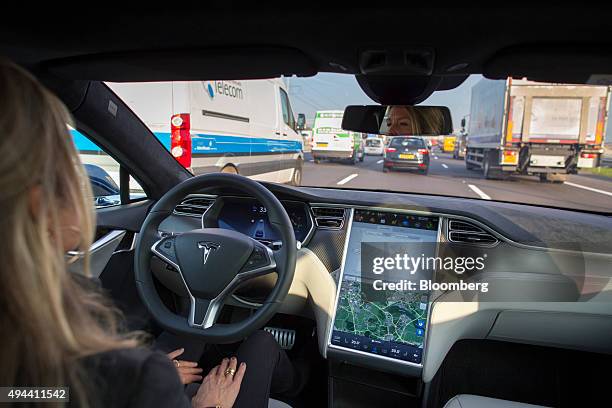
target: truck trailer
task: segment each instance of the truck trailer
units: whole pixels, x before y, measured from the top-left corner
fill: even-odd
[[[541,181],[564,182],[568,174],[575,174],[581,169],[598,167],[603,153],[603,139],[606,126],[609,100],[609,88],[604,86],[543,83],[509,78],[505,80],[495,80],[483,79],[472,87],[470,117],[465,161],[467,170],[482,169],[486,178],[500,178],[512,174],[539,176]]]

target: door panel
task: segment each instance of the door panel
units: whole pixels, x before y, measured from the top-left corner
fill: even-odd
[[[111,230],[95,241],[90,250],[90,277],[94,279],[98,279],[116,249],[127,233],[125,230]],[[83,273],[83,258],[79,258],[74,262],[69,265],[68,270],[72,273]],[[68,255],[71,256],[78,256],[79,254],[69,250]]]
[[[95,269],[102,268],[98,278],[105,292],[112,298],[114,304],[123,314],[127,330],[144,330],[155,335],[159,331],[141,300],[135,284],[134,267],[134,244],[141,226],[152,203],[148,201],[98,209],[97,213],[98,231],[110,231],[103,235],[101,239],[115,235],[114,248],[110,249],[111,244],[106,245],[105,255],[110,254],[104,263],[100,256]],[[92,270],[93,268],[94,260],[92,256]]]

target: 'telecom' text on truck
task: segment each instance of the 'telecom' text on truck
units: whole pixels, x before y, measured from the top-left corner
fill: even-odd
[[[483,79],[472,88],[470,119],[467,141],[466,164],[467,169],[481,168],[487,178],[494,178],[509,174],[538,175],[542,181],[564,182],[567,174],[577,173],[579,169],[598,167],[602,151],[602,143],[607,117],[609,98],[609,90],[606,86],[574,85],[543,83],[508,78],[507,80],[495,80]]]

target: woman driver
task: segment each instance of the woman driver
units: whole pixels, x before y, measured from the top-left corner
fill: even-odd
[[[4,101],[0,117],[0,228],[4,237],[0,246],[0,302],[2,309],[0,322],[3,332],[0,342],[0,386],[70,386],[70,405],[109,407],[202,407],[267,406],[271,385],[281,392],[294,386],[294,370],[286,356],[267,333],[258,332],[242,345],[236,357],[225,359],[205,376],[191,403],[185,394],[175,364],[179,366],[184,383],[200,379],[198,370],[192,370],[184,377],[186,367],[162,354],[140,347],[141,341],[135,334],[119,334],[117,319],[113,311],[100,295],[86,290],[67,270],[65,253],[69,250],[84,251],[86,262],[94,231],[93,203],[90,185],[68,131],[69,114],[61,102],[29,74],[12,63],[0,59],[0,99]]]

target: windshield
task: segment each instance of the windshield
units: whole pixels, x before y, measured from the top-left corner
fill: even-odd
[[[464,197],[485,200],[496,200],[612,213],[612,169],[607,142],[612,140],[608,127],[608,88],[599,86],[536,83],[524,80],[490,80],[474,74],[455,89],[435,92],[420,105],[448,106],[452,117],[452,133],[405,139],[341,129],[344,110],[348,105],[376,105],[362,90],[353,76],[340,74],[319,74],[313,77],[253,80],[138,83],[108,83],[114,92],[129,105],[171,155],[193,174],[216,172],[236,173],[261,181],[318,187],[358,189]],[[397,147],[421,149],[413,155],[403,154]]]
[[[395,137],[390,141],[389,147],[410,149],[411,148],[417,149],[420,148],[425,147],[425,143],[421,139],[407,138],[401,138]]]

